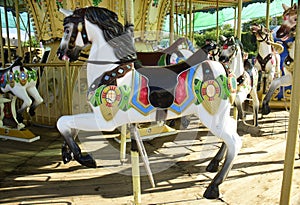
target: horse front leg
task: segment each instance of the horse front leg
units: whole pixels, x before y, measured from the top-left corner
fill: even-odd
[[[36,87],[34,86],[27,88],[27,91],[29,95],[33,97],[34,100],[30,107],[29,112],[30,115],[33,116],[35,115],[35,111],[36,107],[42,103],[43,102],[43,98],[40,95]]]
[[[99,130],[97,126],[96,120],[93,113],[87,113],[85,114],[76,115],[70,116],[63,116],[58,119],[57,123],[57,127],[60,133],[61,133],[65,140],[62,146],[62,153],[63,163],[67,163],[73,158],[79,163],[84,166],[91,168],[96,168],[96,163],[90,154],[83,155],[80,148],[76,142],[75,141],[75,137],[77,136],[78,130],[94,131]]]
[[[22,86],[21,85],[19,86],[15,86],[11,91],[13,94],[14,95],[23,101],[22,105],[21,106],[17,111],[16,114],[16,118],[19,123],[23,123],[24,118],[23,115],[24,111],[32,104],[32,100],[31,99],[27,93],[26,88]]]
[[[227,178],[228,174],[231,169],[233,165],[233,162],[239,151],[242,145],[240,137],[237,134],[231,133],[235,136],[230,136],[233,137],[229,140],[226,139],[225,143],[223,143],[219,151],[220,153],[225,151],[226,150],[228,151],[227,152],[225,160],[223,165],[221,169],[213,179],[205,191],[203,196],[208,199],[215,199],[219,198],[220,194],[219,189],[219,185]],[[223,153],[218,156],[219,157],[221,157]]]
[[[226,150],[226,146],[224,142],[223,142],[219,150],[215,156],[210,162],[208,166],[206,167],[206,171],[211,172],[217,172],[219,167],[219,164],[222,160],[224,156]]]

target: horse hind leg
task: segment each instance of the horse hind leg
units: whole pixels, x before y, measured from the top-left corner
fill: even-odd
[[[215,156],[210,162],[208,166],[206,167],[206,171],[211,172],[217,172],[219,167],[219,164],[222,160],[225,154],[226,148],[226,146],[224,142],[223,142],[219,150]]]

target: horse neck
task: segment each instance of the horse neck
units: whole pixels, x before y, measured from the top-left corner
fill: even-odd
[[[269,43],[268,45],[267,42],[263,41],[264,42],[260,42],[258,48],[258,54],[262,57],[264,57],[271,53],[272,53],[272,47]]]
[[[238,47],[237,53],[236,56],[232,59],[230,67],[232,68],[235,75],[237,77],[241,76],[243,74],[244,70],[243,58],[242,53],[240,48]]]
[[[89,41],[92,43],[88,60],[91,61],[105,61],[112,62],[112,63],[104,64],[88,63],[87,66],[87,74],[88,86],[90,86],[93,81],[98,77],[102,75],[105,72],[109,71],[118,66],[118,65],[113,63],[119,61],[114,52],[114,49],[108,44],[104,38],[102,30],[98,28],[99,27],[95,25],[90,23],[91,22],[86,21],[87,29],[87,34],[89,37]]]

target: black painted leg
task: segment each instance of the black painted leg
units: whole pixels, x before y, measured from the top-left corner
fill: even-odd
[[[211,172],[217,172],[218,170],[220,161],[223,159],[226,149],[226,146],[224,142],[223,142],[221,146],[221,147],[218,152],[215,156],[211,161],[207,167],[206,166],[206,171]]]

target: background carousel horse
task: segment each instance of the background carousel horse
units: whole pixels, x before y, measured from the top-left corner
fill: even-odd
[[[281,73],[280,66],[280,57],[279,53],[283,52],[283,47],[279,44],[274,42],[273,38],[272,37],[272,31],[266,28],[262,25],[259,25],[255,24],[250,27],[252,33],[255,37],[258,44],[258,53],[255,59],[255,61],[254,65],[260,73],[259,78],[259,87],[261,84],[261,80],[263,80],[263,88],[258,90],[262,90],[262,93],[265,94],[269,88],[272,81],[277,78],[280,77]],[[264,112],[261,113],[264,114]]]
[[[284,86],[290,86],[292,83],[292,77],[293,63],[290,63],[293,61],[294,43],[295,30],[297,18],[297,5],[295,4],[289,8],[286,4],[281,4],[284,10],[283,15],[283,21],[281,26],[277,29],[275,37],[276,42],[278,41],[284,47],[283,51],[280,55],[281,59],[280,64],[282,75],[281,77],[272,81],[269,89],[263,101],[262,106],[262,114],[268,115],[271,111],[269,104],[274,92],[281,86],[283,91],[285,88]]]
[[[238,117],[245,122],[245,115],[243,109],[242,103],[246,100],[249,93],[253,101],[253,125],[256,126],[258,125],[258,118],[259,102],[257,93],[258,73],[256,68],[246,59],[244,59],[243,52],[243,46],[241,42],[237,39],[233,37],[227,38],[223,36],[220,36],[220,44],[221,44],[219,60],[223,65],[226,71],[228,76],[234,75],[237,79],[238,87],[236,95],[234,102],[238,110]]]
[[[218,59],[219,57],[219,48],[216,42],[212,41],[211,41],[200,48],[202,49],[202,50],[208,54],[208,59],[216,61],[220,60]]]
[[[28,68],[23,67],[22,58],[18,57],[8,68],[5,68],[0,71],[0,83],[1,91],[5,93],[10,91],[12,94],[22,100],[23,102],[21,106],[17,111],[17,115],[16,117],[18,122],[21,123],[23,120],[23,112],[29,107],[29,113],[32,117],[35,113],[34,111],[37,106],[43,102],[43,100],[38,91],[36,87],[37,79],[37,74],[35,70]],[[34,103],[30,97],[30,95],[34,99]]]
[[[226,178],[241,147],[241,140],[235,129],[236,123],[230,116],[230,103],[228,98],[230,94],[227,86],[228,80],[221,64],[215,61],[206,61],[206,54],[200,49],[188,59],[178,64],[162,67],[142,67],[134,69],[133,62],[136,56],[132,35],[118,20],[118,16],[113,12],[104,8],[96,7],[87,7],[72,11],[60,10],[67,16],[64,20],[64,34],[57,52],[59,59],[73,61],[77,60],[82,49],[91,43],[90,54],[87,63],[88,99],[94,112],[61,117],[57,122],[57,127],[64,138],[65,142],[62,150],[65,164],[71,160],[73,155],[79,163],[88,167],[96,167],[96,162],[89,154],[83,155],[78,145],[74,140],[77,130],[94,131],[110,131],[123,124],[148,122],[167,119],[172,119],[187,115],[195,114],[210,131],[224,141],[222,152],[226,152],[226,159],[221,168],[204,193],[205,198],[219,198],[219,186]],[[211,171],[218,171],[219,159],[214,158],[207,169]],[[137,133],[136,127],[132,126],[132,135]]]

